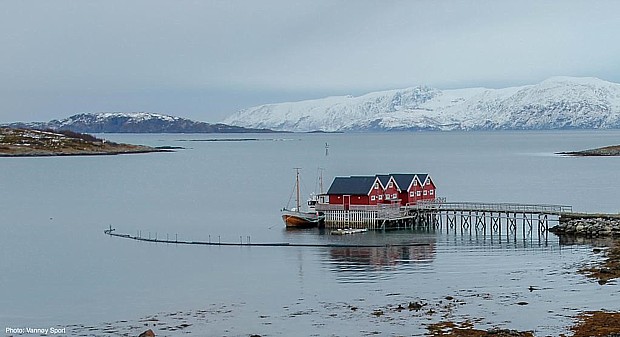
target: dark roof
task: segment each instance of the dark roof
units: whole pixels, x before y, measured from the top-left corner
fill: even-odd
[[[388,186],[388,183],[390,179],[390,175],[386,175],[384,174],[382,175],[376,175],[377,179],[378,177],[380,181],[384,188]]]
[[[409,187],[415,176],[415,174],[394,174],[390,175],[393,176],[396,183],[401,191],[406,191]]]
[[[424,184],[425,181],[428,175],[429,174],[416,174],[418,177],[421,184]]]
[[[331,195],[367,195],[373,186],[376,178],[375,176],[353,176],[351,177],[337,177],[335,178],[326,194]]]
[[[377,177],[383,186],[383,187],[387,187],[391,176],[393,178],[401,191],[406,191],[415,177],[417,176],[422,185],[427,178],[429,174],[381,174],[383,175],[369,176],[362,176],[340,177],[335,178],[326,194],[331,195],[367,195],[372,188]]]

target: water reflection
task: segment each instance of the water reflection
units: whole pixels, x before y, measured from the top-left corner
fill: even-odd
[[[620,242],[619,239],[611,237],[582,237],[567,235],[559,235],[559,244],[563,246],[582,245],[587,245],[597,247],[612,247],[615,243]]]
[[[370,270],[380,270],[384,267],[394,266],[401,264],[420,263],[418,264],[430,263],[434,259],[436,251],[434,243],[429,243],[425,245],[407,246],[366,247],[357,247],[329,248],[329,257],[336,265],[341,266],[346,270],[348,266],[353,265],[357,266],[364,265],[368,265]]]

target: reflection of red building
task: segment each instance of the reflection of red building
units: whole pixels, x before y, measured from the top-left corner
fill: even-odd
[[[426,263],[430,262],[434,259],[435,251],[435,243],[429,243],[428,245],[410,246],[363,247],[354,247],[330,248],[330,254],[331,258],[336,261],[345,262],[375,266],[391,266],[399,264],[416,263]]]
[[[436,195],[436,187],[429,174],[389,174],[387,175],[363,176],[336,177],[332,183],[327,193],[327,199],[330,205],[343,205],[345,210],[351,205],[367,205],[390,204],[405,205],[414,204],[421,200],[434,200]]]

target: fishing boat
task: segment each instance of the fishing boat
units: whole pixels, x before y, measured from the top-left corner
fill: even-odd
[[[295,193],[296,197],[296,207],[290,209],[284,208],[282,210],[282,218],[287,228],[306,228],[317,227],[323,219],[323,216],[319,215],[319,213],[315,211],[306,211],[308,212],[301,211],[300,198],[299,169],[296,167]],[[311,204],[309,201],[309,207]]]

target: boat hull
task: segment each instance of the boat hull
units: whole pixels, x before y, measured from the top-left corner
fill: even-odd
[[[317,227],[321,219],[316,213],[309,213],[289,211],[283,211],[282,218],[287,228],[308,228]]]

